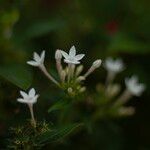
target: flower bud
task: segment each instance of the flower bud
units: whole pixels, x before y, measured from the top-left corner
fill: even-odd
[[[102,61],[103,60],[99,59],[95,61],[94,61],[92,66],[95,68],[99,68],[102,62]]]
[[[83,65],[81,65],[77,67],[76,72],[76,76],[80,75],[80,74],[83,70]]]
[[[55,55],[55,59],[58,60],[56,59],[61,59],[62,57],[61,50],[57,49],[59,50],[56,50]]]
[[[123,107],[119,109],[119,115],[124,116],[133,115],[135,112],[135,108],[131,107]]]
[[[115,96],[120,92],[121,88],[122,87],[118,84],[112,84],[114,85],[109,85],[106,91],[107,96],[111,98]]]
[[[66,77],[66,73],[63,69],[61,72],[61,78],[62,82],[64,82]]]
[[[85,77],[83,76],[79,76],[76,80],[76,82],[79,82],[85,80]]]
[[[70,86],[67,91],[68,91],[69,94],[72,94],[73,92],[73,90]]]
[[[80,88],[79,92],[81,93],[85,92],[86,88],[87,87],[83,87],[81,88]]]

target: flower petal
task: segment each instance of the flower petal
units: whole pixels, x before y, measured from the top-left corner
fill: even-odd
[[[28,97],[28,94],[23,91],[20,91],[21,96],[25,99],[26,98]]]
[[[85,55],[86,54],[79,54],[75,56],[76,61],[77,60],[81,60]]]
[[[68,59],[69,55],[64,51],[61,50],[61,53],[65,59]]]
[[[75,46],[73,46],[70,48],[69,55],[69,56],[74,57],[76,55],[76,51]]]
[[[41,57],[35,52],[34,51],[33,57],[35,61],[39,62],[41,59]]]
[[[16,100],[21,103],[27,103],[29,102],[25,99],[19,98]]]
[[[34,97],[35,95],[35,89],[33,87],[29,92],[29,97]]]
[[[64,59],[64,62],[70,64],[80,64],[80,62],[78,61],[71,61],[67,59]]]
[[[28,64],[32,66],[36,66],[36,67],[40,65],[35,61],[27,61],[27,65]]]
[[[44,63],[45,57],[45,51],[46,50],[42,51],[41,56],[41,62]]]

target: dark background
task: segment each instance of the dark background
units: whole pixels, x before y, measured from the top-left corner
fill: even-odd
[[[87,68],[95,59],[100,58],[103,60],[108,56],[117,57],[121,57],[124,61],[126,65],[126,70],[117,76],[116,80],[124,85],[123,81],[124,77],[134,74],[138,75],[141,82],[145,83],[147,87],[146,90],[141,97],[132,99],[127,105],[131,105],[136,108],[136,112],[134,116],[116,120],[116,124],[120,127],[120,134],[115,136],[116,140],[115,142],[122,145],[117,149],[146,150],[150,150],[150,121],[149,117],[150,113],[149,86],[150,81],[149,78],[150,67],[149,69],[150,49],[150,0],[128,0],[124,1],[118,0],[31,0],[24,0],[20,1],[16,0],[0,0],[0,77],[0,143],[4,145],[2,141],[3,138],[7,137],[7,130],[10,126],[15,124],[28,116],[28,114],[23,117],[19,115],[20,109],[25,109],[16,102],[20,88],[27,89],[31,86],[38,87],[38,90],[42,92],[41,97],[47,99],[54,99],[55,91],[47,82],[40,72],[26,65],[26,61],[32,58],[32,52],[34,51],[41,52],[44,48],[46,51],[46,61],[50,71],[54,74],[56,73],[54,65],[54,54],[56,49],[59,48],[68,51],[71,46],[75,45],[79,53],[85,53],[86,57],[83,61]],[[88,79],[87,84],[91,89],[97,82],[102,82],[105,77],[105,70],[102,68],[97,71]],[[107,138],[111,141],[114,137],[104,134],[102,144],[107,143]],[[77,142],[76,148],[81,149],[83,148],[84,143]],[[45,94],[49,87],[53,89],[45,95]],[[110,146],[110,148],[101,147],[103,149],[116,149]],[[93,149],[101,149],[100,144]],[[40,110],[38,113],[40,117]],[[41,106],[44,108],[44,104]]]

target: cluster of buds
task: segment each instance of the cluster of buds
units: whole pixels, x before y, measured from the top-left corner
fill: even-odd
[[[138,83],[138,77],[135,75],[134,75],[130,78],[125,78],[125,83],[126,89],[124,91],[115,102],[114,105],[116,107],[120,107],[119,110],[120,114],[125,115],[130,115],[134,113],[134,108],[132,107],[124,107],[123,105],[129,101],[133,96],[141,96],[141,95],[145,89],[146,88],[144,84],[140,83]],[[117,74],[124,70],[125,68],[123,61],[120,59],[113,60],[112,58],[107,58],[104,63],[104,67],[107,71],[107,77],[105,85],[106,90],[105,91],[106,96],[112,98],[117,95],[120,91],[121,90],[121,86],[118,84],[114,84],[113,81]]]
[[[84,92],[86,89],[86,87],[82,86],[82,82],[93,72],[99,67],[100,67],[102,61],[99,59],[93,62],[93,63],[86,73],[82,75],[81,74],[83,70],[83,65],[79,65],[81,60],[85,55],[86,54],[80,54],[76,55],[76,50],[74,46],[73,45],[70,49],[69,54],[68,54],[64,51],[60,50],[56,50],[55,54],[56,66],[59,76],[60,80],[58,81],[48,72],[44,64],[45,55],[45,51],[42,52],[41,55],[39,55],[35,52],[34,51],[33,58],[34,60],[26,62],[28,63],[28,64],[39,68],[45,75],[45,76],[55,84],[61,88],[65,90],[71,95],[73,96],[77,94],[78,93]],[[62,59],[64,58],[64,63],[68,64],[64,68],[62,64]],[[80,66],[77,66],[78,65]]]

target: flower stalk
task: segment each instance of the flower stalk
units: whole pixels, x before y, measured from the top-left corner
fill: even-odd
[[[60,86],[58,82],[49,74],[45,66],[43,65],[39,67],[42,72],[43,72],[45,76],[55,84],[58,86]]]
[[[31,126],[32,124],[35,129],[36,127],[36,123],[34,115],[33,106],[33,104],[28,104],[31,116]]]
[[[115,103],[114,105],[117,106],[122,105],[128,102],[129,99],[132,98],[132,95],[128,89],[126,89],[118,99]]]

